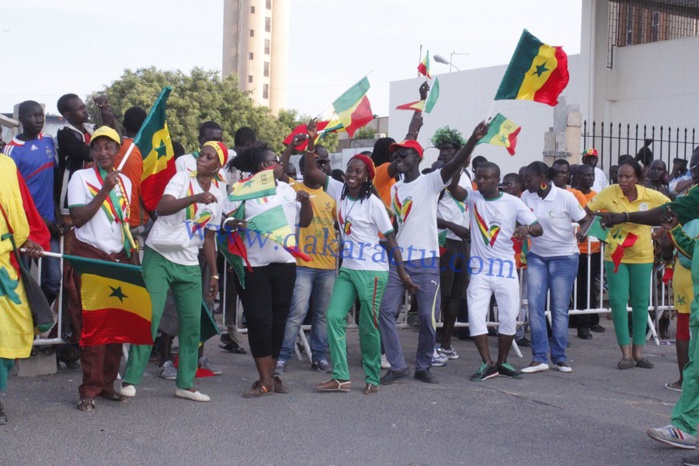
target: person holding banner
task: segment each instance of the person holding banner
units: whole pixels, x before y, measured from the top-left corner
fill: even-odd
[[[651,229],[646,226],[625,223],[609,232],[608,245],[605,249],[604,264],[616,337],[622,353],[622,358],[616,366],[621,370],[636,367],[651,369],[655,366],[647,359],[642,357],[642,349],[645,344],[648,313],[650,281],[653,263],[653,248],[651,240]],[[618,176],[618,184],[609,186],[597,194],[584,209],[589,213],[605,210],[609,213],[619,213],[629,222],[629,212],[646,212],[671,200],[657,191],[649,189],[637,184],[642,175],[641,166],[632,159],[619,163]],[[632,339],[630,338],[627,305],[630,298],[632,309]]]
[[[72,243],[72,254],[76,256],[114,262],[128,262],[138,257],[129,230],[129,220],[132,186],[128,178],[114,169],[114,161],[120,147],[120,137],[114,129],[103,125],[93,133],[90,145],[95,162],[95,167],[75,171],[68,185],[67,200],[75,236]],[[97,345],[80,345],[83,380],[79,388],[80,399],[77,408],[82,411],[93,411],[97,396],[118,401],[125,400],[114,390],[114,382],[117,378],[122,352],[122,344],[112,343]],[[66,266],[68,279],[65,284],[69,299],[69,311],[76,335],[90,334],[91,329],[83,326],[82,312],[83,306],[80,294],[81,278],[70,266]]]
[[[204,402],[210,401],[209,397],[193,388],[198,362],[202,301],[202,283],[198,257],[199,247],[202,243],[208,265],[212,274],[208,295],[212,300],[218,292],[218,281],[215,242],[215,230],[220,223],[223,194],[214,181],[228,154],[227,148],[219,141],[210,141],[204,144],[197,157],[196,170],[191,172],[179,172],[170,180],[156,209],[158,217],[146,241],[143,263],[143,277],[152,302],[152,333],[154,338],[159,326],[166,300],[168,289],[172,289],[179,320],[179,363],[177,373],[175,396],[193,401]],[[136,393],[135,385],[140,383],[147,366],[152,345],[131,345],[125,374],[119,393],[126,397],[134,397]]]
[[[313,215],[310,197],[307,192],[297,192],[286,183],[277,180],[283,175],[283,168],[276,154],[264,143],[259,142],[239,153],[231,162],[236,169],[253,175],[238,182],[233,188],[233,193],[224,201],[223,210],[226,217],[223,227],[226,231],[250,228],[246,230],[246,240],[248,267],[236,283],[248,326],[248,339],[259,377],[245,394],[245,398],[256,398],[275,393],[289,393],[280,378],[273,373],[281,350],[296,277],[296,260],[288,245],[295,242],[294,230],[297,225],[303,228],[310,226]],[[237,186],[255,186],[257,180],[269,174],[273,176],[276,189],[259,191],[260,196],[251,195],[244,200],[234,200]]]

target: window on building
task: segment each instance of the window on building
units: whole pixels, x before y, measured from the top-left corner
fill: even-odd
[[[270,75],[270,63],[268,62],[264,62],[264,75],[265,77],[269,77]]]
[[[267,32],[271,32],[271,19],[270,17],[266,17],[265,20],[265,31]]]
[[[255,13],[255,6],[251,6],[250,9],[250,13],[253,14]]]
[[[253,52],[250,52],[249,55],[249,60],[253,60],[254,57]]]
[[[250,37],[254,37],[254,29],[250,29],[249,33]]]
[[[263,99],[269,99],[269,85],[267,84],[263,84]]]
[[[265,39],[264,44],[264,54],[266,55],[270,55],[271,43],[272,42],[268,39]]]
[[[248,75],[248,83],[252,83],[253,81],[253,77],[252,75]]]
[[[272,0],[266,0],[266,9],[271,10],[272,6]]]

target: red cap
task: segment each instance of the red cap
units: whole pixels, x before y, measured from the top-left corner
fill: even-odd
[[[373,180],[375,176],[375,167],[373,162],[371,158],[363,154],[356,154],[349,160],[357,159],[361,161],[365,164],[370,180]]]
[[[400,148],[407,148],[415,150],[419,155],[420,159],[424,158],[423,157],[423,149],[421,145],[415,140],[405,140],[399,143],[397,142],[391,144],[389,147],[389,153],[394,153]]]
[[[589,156],[598,157],[598,152],[596,149],[592,148],[585,150],[582,155],[584,157]]]

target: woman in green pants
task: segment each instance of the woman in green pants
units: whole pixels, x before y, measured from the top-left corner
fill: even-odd
[[[380,369],[381,347],[378,325],[378,316],[381,300],[388,278],[389,260],[396,261],[400,277],[407,289],[416,289],[403,268],[403,260],[395,239],[395,235],[384,204],[373,192],[374,165],[369,157],[359,154],[351,158],[348,164],[344,184],[331,178],[318,168],[314,158],[314,142],[316,135],[315,120],[308,123],[309,145],[304,177],[324,186],[325,191],[336,200],[337,219],[342,237],[342,266],[336,279],[326,317],[328,329],[329,347],[333,365],[333,378],[318,385],[317,389],[322,392],[349,392],[351,387],[346,350],[346,316],[357,297],[361,305],[359,317],[359,337],[366,384],[364,394],[378,393]],[[389,254],[379,243],[379,233],[384,234],[389,246]]]
[[[642,349],[645,344],[648,312],[650,281],[653,263],[653,248],[651,240],[651,230],[649,226],[623,223],[617,227],[610,229],[610,243],[605,249],[604,265],[609,291],[609,296],[616,336],[622,353],[622,358],[617,365],[619,369],[628,369],[633,367],[652,368],[653,364],[642,356]],[[626,213],[628,222],[628,212],[647,211],[668,202],[668,198],[659,192],[637,184],[642,175],[640,166],[634,160],[620,163],[618,170],[618,184],[610,185],[595,196],[585,208],[588,213],[597,211],[618,212]],[[629,334],[627,304],[630,300],[632,310],[633,335],[631,340]],[[623,249],[623,256],[617,266],[615,259],[620,253],[619,248],[625,244],[629,246]]]
[[[152,302],[152,331],[154,337],[162,316],[168,289],[172,289],[179,320],[179,359],[175,396],[195,401],[211,401],[208,396],[197,391],[193,388],[198,362],[198,349],[200,338],[200,322],[202,298],[201,271],[198,260],[199,245],[203,244],[207,262],[212,275],[209,292],[210,300],[217,295],[218,281],[215,244],[215,229],[220,224],[221,208],[223,197],[215,178],[227,158],[228,150],[221,142],[211,141],[204,144],[197,159],[197,170],[193,172],[179,172],[170,180],[157,207],[158,217],[147,239],[143,263],[144,280]],[[141,382],[151,351],[151,345],[131,345],[125,374],[119,394],[128,397],[136,396],[135,385]]]

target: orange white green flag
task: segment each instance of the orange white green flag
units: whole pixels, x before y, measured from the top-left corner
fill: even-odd
[[[516,139],[521,129],[521,128],[503,115],[499,113],[490,121],[487,134],[476,144],[481,144],[483,143],[505,147],[510,155],[515,155]]]
[[[273,171],[273,167],[269,167],[247,178],[240,180],[233,185],[229,200],[234,201],[240,201],[265,197],[276,194],[276,185]]]
[[[495,100],[530,100],[554,106],[558,103],[557,98],[567,85],[569,81],[569,76],[567,62],[567,55],[561,47],[546,45],[525,29],[522,33],[521,37],[495,96]]]
[[[166,102],[172,88],[167,85],[163,90],[150,110],[139,131],[133,140],[143,157],[143,173],[141,177],[141,192],[144,205],[148,211],[155,211],[158,204],[169,181],[176,172],[174,154],[166,117]]]
[[[68,261],[76,272],[81,275],[81,286],[80,293],[82,304],[82,331],[79,343],[84,346],[90,346],[116,343],[153,344],[151,327],[152,317],[150,296],[145,287],[141,271],[141,267],[137,266],[67,255],[63,255],[64,260]]]

